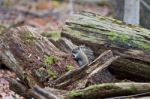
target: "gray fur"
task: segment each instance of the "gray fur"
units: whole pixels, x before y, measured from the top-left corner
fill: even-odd
[[[94,56],[93,51],[89,48],[83,45],[81,46],[79,46],[73,49],[72,52],[73,57],[77,62],[79,65],[80,66],[82,66],[88,64],[94,60]]]

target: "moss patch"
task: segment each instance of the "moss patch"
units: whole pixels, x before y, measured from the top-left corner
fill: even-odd
[[[57,59],[53,56],[45,56],[44,59],[44,63],[45,65],[49,65],[54,64],[54,63]]]
[[[150,51],[150,43],[139,41],[134,41],[134,43],[138,48],[145,49],[148,51]]]
[[[45,56],[44,59],[44,64],[47,65],[47,72],[49,76],[53,79],[57,78],[57,75],[56,71],[52,69],[51,65],[55,63],[57,59],[53,56]]]
[[[53,32],[46,32],[42,34],[42,36],[50,38],[56,41],[57,40],[60,38],[60,32],[56,31],[51,31]]]
[[[100,98],[104,98],[106,96],[110,96],[108,97],[115,95],[113,94],[117,95],[116,94],[120,95],[124,95],[137,93],[138,90],[137,90],[136,86],[132,85],[126,88],[122,88],[114,84],[107,84],[103,85],[102,84],[98,85],[93,85],[84,89],[79,91],[79,90],[74,91],[76,90],[74,90],[69,92],[68,94],[68,98],[71,99],[76,99],[80,98],[87,99],[92,99],[93,97],[93,95],[96,99]],[[106,95],[105,93],[105,95],[102,93],[106,92],[108,94]],[[95,96],[95,92],[96,94],[98,96]],[[102,94],[97,94],[100,93]]]
[[[50,68],[47,70],[48,76],[49,74],[52,79],[58,78],[57,77],[57,73],[55,71]]]
[[[108,35],[108,39],[114,41],[116,40],[121,43],[128,43],[129,39],[130,40],[132,39],[127,35],[123,34],[119,33],[121,34],[113,32],[109,32]]]
[[[121,90],[121,88],[116,86],[112,84],[111,86],[111,84],[107,85],[107,84],[103,86],[101,85],[93,85],[84,89],[80,91],[74,91],[74,90],[68,93],[68,95],[69,99],[74,99],[76,97],[80,97],[84,98],[82,97],[86,98],[87,95],[90,95],[88,94],[92,92],[93,93],[99,91],[103,92],[102,91],[112,90],[116,91],[114,90]],[[91,99],[89,96],[88,99]],[[102,94],[101,96],[103,96]]]
[[[27,43],[30,43],[32,42],[37,38],[33,37],[33,36],[31,32],[25,32],[23,36],[23,40]]]
[[[141,49],[145,50],[150,51],[150,43],[149,42],[145,42],[141,40],[143,38],[134,37],[127,34],[122,33],[110,32],[107,34],[109,41],[110,39],[111,43],[114,43],[121,47],[126,48],[134,48]]]
[[[136,87],[133,85],[130,87],[132,93],[136,93],[138,91]]]
[[[0,34],[2,34],[2,32],[7,28],[4,26],[0,25]]]
[[[80,97],[78,96],[82,97],[83,93],[81,92],[72,91],[68,93],[68,99],[73,99],[75,97]]]
[[[66,71],[73,71],[74,69],[74,68],[71,64],[67,64],[66,67]]]

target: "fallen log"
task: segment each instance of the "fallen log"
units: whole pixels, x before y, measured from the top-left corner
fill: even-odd
[[[35,85],[44,86],[48,85],[50,81],[55,79],[65,73],[68,72],[68,64],[72,70],[73,70],[78,67],[76,63],[71,57],[71,55],[69,55],[61,51],[57,48],[46,38],[41,36],[39,31],[36,29],[31,27],[25,26],[21,26],[23,27],[11,28],[6,31],[1,33],[0,38],[0,65],[3,64],[10,69],[14,71],[17,75],[17,76],[23,84],[25,86],[29,86],[27,87],[31,88]]]
[[[112,50],[115,55],[117,55],[121,56],[117,61],[113,62],[109,69],[115,73],[116,73],[122,77],[126,77],[132,80],[139,81],[150,81],[150,32],[149,30],[139,27],[131,25],[127,25],[124,23],[120,21],[110,18],[104,17],[91,13],[82,12],[81,14],[76,14],[72,15],[72,17],[66,21],[66,25],[64,27],[62,31],[62,37],[65,37],[71,39],[73,43],[78,44],[84,44],[92,49],[97,56],[105,50],[109,50],[108,49]]]
[[[120,99],[121,97],[124,98],[128,97],[130,98],[143,96],[147,94],[149,94],[150,88],[150,83],[132,83],[134,82],[126,83],[109,83],[94,85],[87,87],[87,88],[75,90],[69,91],[54,89],[53,89],[49,87],[45,88],[41,88],[38,86],[34,86],[33,88],[26,90],[24,90],[24,88],[19,89],[21,90],[18,90],[18,86],[20,86],[20,85],[16,80],[12,79],[10,79],[10,81],[13,80],[13,81],[17,87],[12,87],[17,89],[20,95],[24,94],[24,97],[27,98],[44,99],[90,99],[107,98],[114,99],[113,97],[117,97],[115,99]],[[10,84],[12,84],[11,82]],[[24,93],[21,93],[22,92]]]
[[[68,97],[69,95],[69,99],[91,99],[106,98],[118,96],[130,95],[137,94],[141,93],[148,92],[150,91],[149,89],[150,85],[149,83],[108,83],[106,84],[94,85],[86,88],[84,89],[77,90],[69,92]]]

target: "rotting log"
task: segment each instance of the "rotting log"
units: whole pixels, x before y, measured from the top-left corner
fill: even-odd
[[[20,80],[24,86],[29,86],[27,87],[31,88],[35,85],[43,86],[47,86],[49,82],[55,79],[71,69],[72,70],[73,70],[78,67],[76,63],[71,57],[71,55],[69,55],[61,51],[57,48],[46,38],[41,36],[39,31],[36,29],[31,27],[25,26],[21,26],[23,27],[11,28],[6,31],[1,33],[0,38],[0,65],[3,64],[15,72]],[[70,67],[67,66],[69,65]]]
[[[68,91],[57,89],[49,88],[51,87],[42,88],[38,86],[33,86],[35,87],[31,88],[32,89],[26,88],[19,83],[21,82],[19,82],[14,79],[9,79],[11,88],[13,88],[13,90],[17,90],[19,94],[23,96],[28,99],[28,98],[43,99],[91,99],[106,98],[115,99],[112,97],[116,97],[116,99],[125,98],[130,98],[137,97],[135,98],[142,96],[149,96],[150,88],[150,83],[136,83],[132,82],[124,83],[109,83],[93,85],[83,89],[79,89]],[[15,86],[17,87],[12,87]]]
[[[115,55],[117,55],[121,56],[117,61],[113,62],[109,69],[121,76],[124,77],[130,78],[131,80],[140,81],[150,81],[150,31],[146,29],[132,25],[127,25],[121,21],[106,17],[103,17],[96,14],[83,12],[81,13],[72,15],[71,18],[66,21],[66,25],[63,28],[61,36],[72,40],[72,42],[78,45],[79,44],[84,44],[90,47],[94,52],[96,56],[97,56],[105,50],[112,50]]]
[[[105,98],[109,98],[117,96],[122,96],[136,94],[147,92],[149,92],[150,91],[149,88],[150,87],[149,83],[108,83],[106,84],[95,85],[85,88],[86,89],[81,89],[69,92],[68,97],[69,95],[69,99],[92,99]]]
[[[81,89],[69,91],[54,89],[48,87],[46,88],[41,88],[37,86],[33,87],[33,88],[28,90],[28,95],[24,97],[26,97],[30,95],[30,99],[32,97],[38,99],[91,99],[106,98],[115,99],[112,97],[116,97],[116,99],[127,98],[131,98],[135,97],[137,98],[143,96],[149,96],[150,86],[150,84],[148,83],[105,83],[107,84],[103,84],[93,85],[88,87],[84,89]],[[50,97],[52,98],[49,98]]]

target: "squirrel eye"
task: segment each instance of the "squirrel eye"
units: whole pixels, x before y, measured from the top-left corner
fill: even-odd
[[[76,58],[77,56],[74,52],[72,55],[73,58]]]

